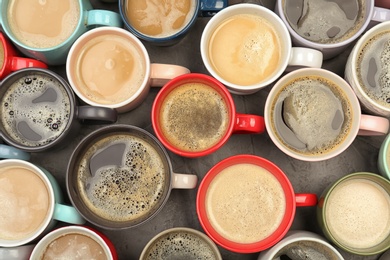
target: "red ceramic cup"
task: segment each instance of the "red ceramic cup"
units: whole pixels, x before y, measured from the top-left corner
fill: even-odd
[[[153,128],[157,137],[167,149],[179,155],[186,157],[199,157],[211,154],[225,144],[231,135],[235,133],[245,134],[261,133],[265,131],[264,119],[262,116],[237,113],[234,102],[231,95],[224,85],[214,78],[207,75],[194,73],[190,73],[176,77],[163,86],[157,95],[154,101],[151,114]]]
[[[49,67],[46,64],[40,61],[33,59],[29,58],[19,57],[17,52],[13,46],[5,36],[0,32],[0,43],[1,41],[0,50],[0,80],[12,72],[21,69],[30,67],[47,68]]]
[[[297,206],[316,206],[318,197],[314,194],[295,194],[292,186],[288,178],[281,169],[271,162],[258,156],[245,154],[233,156],[223,160],[210,169],[203,179],[198,189],[196,205],[199,220],[204,230],[215,243],[228,250],[239,253],[252,253],[261,251],[271,247],[282,239],[289,230],[293,222]]]

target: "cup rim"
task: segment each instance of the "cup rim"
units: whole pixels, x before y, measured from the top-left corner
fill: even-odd
[[[206,156],[216,151],[224,145],[230,137],[233,131],[236,115],[236,110],[234,101],[231,95],[224,85],[216,79],[205,74],[197,73],[190,73],[181,75],[171,80],[162,87],[155,98],[152,105],[151,116],[152,125],[155,134],[162,144],[169,150],[181,156],[192,158]],[[187,151],[177,148],[166,139],[161,129],[159,122],[159,110],[166,96],[174,89],[188,82],[201,82],[217,90],[224,99],[229,111],[229,123],[224,136],[213,146],[203,151]]]
[[[385,139],[384,139],[379,151],[378,163],[380,163],[384,166],[380,167],[378,167],[382,175],[383,176],[388,178],[389,180],[390,178],[390,164],[387,163],[387,152],[389,151],[390,145],[390,134],[388,134]],[[381,172],[382,168],[384,171],[385,172]]]
[[[4,159],[0,161],[0,167],[21,167],[26,168],[35,173],[44,183],[46,187],[49,198],[49,206],[47,214],[44,218],[44,220],[38,228],[31,234],[27,237],[21,239],[11,240],[4,239],[0,239],[0,243],[2,247],[11,247],[22,246],[27,244],[33,241],[43,234],[49,225],[52,220],[56,201],[55,200],[55,196],[53,188],[49,179],[39,167],[34,164],[30,162],[19,159]]]
[[[84,102],[92,106],[97,106],[110,108],[120,110],[127,106],[138,98],[149,85],[151,76],[151,64],[149,55],[146,48],[142,42],[134,35],[128,31],[120,27],[106,26],[91,29],[80,36],[72,45],[69,51],[66,62],[66,72],[70,87],[79,98]],[[120,35],[128,40],[130,40],[128,44],[134,44],[143,56],[145,64],[145,73],[144,78],[141,84],[135,93],[130,97],[120,102],[116,103],[109,104],[99,103],[91,100],[87,97],[78,89],[73,71],[72,64],[74,64],[73,60],[77,58],[73,55],[78,53],[76,51],[77,46],[89,41],[90,41],[90,38],[96,35],[102,35],[106,33],[112,33]]]
[[[264,118],[268,134],[275,145],[286,154],[296,159],[304,161],[323,161],[335,157],[343,152],[352,144],[358,133],[360,124],[361,110],[360,104],[355,94],[349,84],[342,78],[338,75],[330,71],[320,68],[300,68],[285,75],[278,80],[268,94],[265,105]],[[307,155],[293,151],[285,145],[278,139],[277,135],[273,130],[271,116],[271,107],[273,104],[273,99],[282,88],[292,79],[305,76],[313,76],[325,78],[338,86],[346,95],[353,110],[351,114],[352,119],[351,128],[348,134],[340,144],[335,148],[326,153],[323,153],[319,155]]]
[[[274,245],[283,238],[291,226],[295,216],[296,208],[295,194],[292,185],[287,176],[276,164],[264,158],[255,155],[247,154],[241,154],[228,157],[214,165],[205,175],[198,188],[196,203],[196,208],[198,219],[203,229],[206,233],[215,243],[228,250],[239,253],[253,253],[262,251]],[[257,165],[267,170],[275,176],[281,184],[283,188],[286,200],[286,210],[282,221],[279,227],[268,237],[260,241],[252,243],[240,243],[231,241],[221,236],[212,226],[208,219],[205,204],[207,190],[210,183],[223,169],[232,165],[240,164],[241,163],[248,163]]]

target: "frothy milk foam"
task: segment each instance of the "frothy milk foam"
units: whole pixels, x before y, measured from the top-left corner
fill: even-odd
[[[242,163],[230,166],[222,170],[211,182],[206,194],[206,200],[205,205],[208,218],[212,226],[220,235],[229,240],[239,243],[252,243],[260,241],[271,235],[280,225],[285,213],[286,203],[285,195],[282,187],[275,176],[260,166]]]
[[[378,244],[390,235],[390,196],[383,187],[372,181],[365,179],[352,179],[341,182],[331,193],[326,203],[325,210],[326,223],[327,223],[330,233],[343,245],[354,248],[369,248]]]
[[[4,48],[2,44],[0,44],[0,70],[3,68],[5,56]]]

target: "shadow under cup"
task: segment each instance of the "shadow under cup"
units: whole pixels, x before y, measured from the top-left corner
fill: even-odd
[[[66,180],[67,191],[72,203],[85,219],[97,226],[108,229],[122,229],[136,226],[154,217],[166,203],[172,187],[171,180],[172,167],[166,151],[158,141],[148,132],[140,128],[126,125],[113,125],[96,130],[84,138],[74,150],[68,165]]]

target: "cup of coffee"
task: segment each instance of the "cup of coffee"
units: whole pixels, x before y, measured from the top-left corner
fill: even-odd
[[[10,0],[2,0],[0,7],[1,12],[0,19],[0,24],[7,35],[20,51],[27,56],[40,60],[49,65],[61,65],[65,64],[66,58],[72,43],[81,35],[88,30],[97,26],[113,26],[122,27],[122,21],[119,14],[111,11],[94,9],[89,0],[72,0],[50,1]]]
[[[98,129],[87,136],[79,143],[73,152],[67,167],[66,182],[67,190],[72,203],[84,218],[94,225],[107,229],[123,229],[137,226],[150,220],[160,211],[167,201],[172,189],[192,189],[196,187],[197,181],[197,176],[192,174],[179,174],[173,172],[171,162],[166,151],[156,138],[148,132],[135,126],[116,124]]]
[[[368,113],[390,117],[390,91],[388,87],[390,80],[390,76],[388,72],[389,65],[386,61],[390,56],[388,42],[390,38],[390,21],[378,24],[366,32],[356,43],[349,56],[345,69],[345,78],[352,87],[358,97],[363,109]]]
[[[277,147],[286,154],[297,159],[305,161],[319,161],[332,158],[346,150],[358,135],[384,135],[388,133],[389,127],[389,120],[383,117],[366,115],[362,114],[359,102],[354,92],[347,82],[336,74],[327,70],[312,68],[303,68],[290,73],[280,78],[270,91],[265,104],[264,118],[268,134]]]
[[[151,116],[152,121],[152,125],[156,135],[163,145],[173,152],[182,156],[189,157],[201,157],[212,153],[217,150],[225,144],[232,134],[237,133],[244,134],[261,133],[265,131],[264,120],[261,116],[246,114],[240,114],[236,112],[235,105],[230,93],[219,81],[205,74],[191,73],[174,78],[165,85],[164,85],[157,95],[153,103]]]
[[[200,46],[201,56],[204,64],[209,73],[224,84],[233,94],[252,94],[269,85],[277,79],[287,68],[291,69],[295,66],[322,67],[322,52],[306,48],[293,48],[291,44],[291,39],[288,30],[279,17],[273,12],[265,7],[254,4],[245,4],[243,3],[230,6],[224,9],[211,18],[205,27],[202,33]]]
[[[12,72],[23,68],[34,67],[47,68],[48,66],[44,63],[40,61],[34,59],[22,57],[19,55],[13,46],[5,36],[0,31],[0,80]]]
[[[390,135],[387,135],[387,136],[383,141],[380,147],[377,164],[379,172],[382,176],[390,180]]]
[[[121,28],[109,27],[102,27],[93,29],[83,35],[75,41],[69,53],[66,66],[66,71],[69,82],[77,96],[86,103],[95,106],[101,106],[115,109],[119,112],[126,112],[138,106],[146,97],[149,92],[150,86],[161,86],[171,79],[179,75],[189,73],[188,69],[184,67],[176,65],[151,63],[148,53],[146,49],[139,39],[129,32]]]
[[[351,253],[359,255],[375,255],[383,252],[390,248],[390,181],[377,174],[366,172],[359,172],[346,175],[339,179],[324,190],[320,198],[317,209],[317,216],[318,222],[325,236],[333,243],[344,250]]]
[[[79,106],[75,96],[67,82],[60,76],[53,72],[46,69],[32,68],[27,68],[15,72],[6,77],[1,83],[0,96],[0,135],[6,142],[19,149],[32,152],[38,152],[54,148],[58,148],[62,147],[69,142],[69,137],[77,133],[81,123],[112,123],[117,121],[117,114],[115,110],[103,107]]]
[[[63,204],[63,196],[58,183],[54,177],[46,170],[29,162],[17,159],[6,159],[0,161],[0,209],[0,247],[14,247],[24,245],[33,241],[53,228],[57,220],[69,223],[78,224],[82,224],[86,222],[72,206]]]
[[[65,226],[54,230],[44,236],[35,246],[31,254],[30,259],[83,259],[106,260],[117,260],[118,258],[116,250],[112,242],[102,233],[92,228],[85,226],[73,226]]]
[[[374,7],[374,0],[346,0],[328,1],[316,0],[308,2],[303,0],[297,1],[277,0],[276,7],[276,11],[287,27],[292,39],[294,45],[311,48],[319,50],[323,53],[325,59],[333,58],[342,52],[361,35],[365,32],[371,21],[380,22],[386,21],[390,15],[390,10]]]
[[[28,244],[30,245],[25,245],[14,247],[0,247],[0,259],[15,260],[28,260],[35,246],[35,244]]]
[[[200,231],[191,228],[183,227],[174,227],[161,232],[151,239],[144,248],[139,259],[142,260],[165,259],[191,259],[214,260],[222,260],[222,258],[218,248],[210,238]]]
[[[292,185],[283,171],[272,162],[258,156],[245,154],[232,156],[221,161],[211,168],[201,182],[198,189],[196,205],[199,220],[204,230],[214,242],[228,250],[239,253],[250,253],[262,251],[272,246],[282,239],[289,230],[294,218],[297,206],[315,206],[317,201],[316,194],[295,194]]]
[[[319,235],[315,233],[307,231],[301,230],[294,230],[288,232],[286,236],[280,241],[272,247],[266,250],[261,252],[258,257],[258,260],[267,260],[296,259],[331,260],[344,260],[343,256],[332,245],[328,243],[326,239]]]

